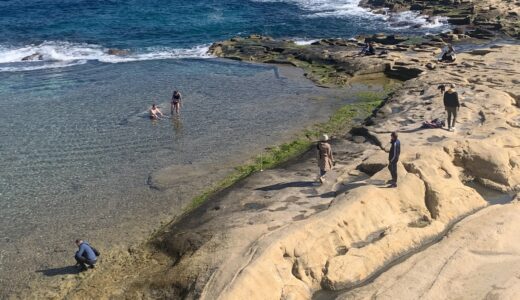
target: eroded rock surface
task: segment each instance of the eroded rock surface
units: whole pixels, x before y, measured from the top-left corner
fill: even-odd
[[[326,295],[326,298],[342,300],[351,299],[493,299],[516,299],[520,293],[520,244],[516,242],[518,230],[520,223],[520,203],[515,202],[502,206],[491,206],[470,217],[459,224],[439,243],[422,252],[417,254],[386,272],[372,283],[359,289],[337,295]]]
[[[190,269],[191,262],[206,259],[206,267],[209,265],[218,266],[203,288],[191,290],[194,296],[209,299],[217,295],[222,299],[308,299],[316,290],[338,290],[360,285],[398,258],[440,236],[453,222],[487,205],[485,201],[473,188],[466,186],[464,181],[474,179],[494,189],[517,191],[519,178],[517,160],[520,154],[518,128],[507,125],[520,117],[515,99],[504,89],[516,93],[518,88],[513,81],[512,73],[518,74],[517,46],[504,46],[493,50],[484,56],[476,57],[471,54],[460,54],[460,61],[471,63],[471,66],[461,63],[442,65],[438,69],[425,72],[415,79],[408,81],[386,104],[397,108],[384,115],[375,116],[374,125],[366,127],[371,136],[378,138],[381,145],[386,145],[390,131],[399,131],[404,150],[400,166],[400,181],[397,189],[386,189],[384,184],[389,175],[385,168],[371,177],[358,179],[351,178],[352,170],[361,163],[352,164],[353,159],[335,170],[333,186],[326,185],[318,189],[332,189],[330,207],[310,217],[296,222],[282,220],[285,218],[275,217],[271,220],[282,223],[273,231],[264,231],[256,227],[254,236],[249,231],[256,226],[241,226],[236,223],[233,229],[224,230],[225,234],[190,253],[189,258],[181,259],[184,272]],[[456,133],[440,129],[419,130],[422,121],[444,116],[441,94],[436,87],[441,84],[456,83],[464,106],[460,112]],[[217,245],[235,245],[238,240],[241,246],[236,248],[233,246],[221,253]],[[293,197],[305,197],[303,191],[285,190]],[[493,76],[479,84],[469,82],[481,76]],[[214,260],[219,256],[218,263],[207,265],[207,259]],[[373,155],[374,151],[366,152],[357,159],[364,160],[366,154]],[[488,69],[490,65],[503,64],[502,68]],[[200,274],[200,266],[192,274]],[[420,62],[426,62],[421,54]],[[256,198],[247,197],[247,202]],[[430,54],[430,61],[435,58]]]

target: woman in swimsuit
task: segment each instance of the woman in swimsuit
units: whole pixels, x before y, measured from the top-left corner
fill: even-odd
[[[174,110],[178,115],[181,105],[181,94],[176,89],[173,93],[171,101],[171,113],[173,116]]]

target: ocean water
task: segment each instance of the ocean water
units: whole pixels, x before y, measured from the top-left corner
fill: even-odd
[[[0,287],[0,298],[21,288],[27,280],[45,276],[45,271],[69,265],[74,251],[73,238],[84,237],[106,249],[119,245],[123,247],[141,240],[162,222],[179,213],[189,198],[236,165],[248,158],[262,152],[264,147],[288,140],[305,126],[323,120],[339,106],[356,100],[352,90],[320,89],[304,78],[301,71],[289,68],[233,62],[210,57],[206,52],[210,42],[255,33],[294,39],[304,43],[317,38],[354,36],[361,33],[424,33],[445,30],[447,26],[442,19],[429,20],[411,13],[381,16],[359,8],[354,0],[274,0],[128,1],[68,0],[5,0],[0,2]],[[150,176],[170,166],[179,166],[179,177],[189,177],[191,168],[198,170],[200,177],[164,190],[149,188]],[[167,113],[173,87],[182,91],[185,102],[181,115],[152,123],[146,116],[148,107],[155,102]],[[126,49],[130,54],[123,56],[107,55],[109,48]],[[20,61],[24,57],[36,53],[42,54],[42,61]],[[351,89],[381,88],[380,83],[373,86],[355,86]]]
[[[440,31],[447,28],[445,21],[439,18],[431,19],[409,12],[385,16],[374,14],[357,6],[359,0],[210,0],[187,1],[183,0],[118,1],[84,0],[5,0],[0,2],[0,71],[32,70],[46,68],[58,68],[85,63],[93,60],[109,63],[158,59],[206,57],[207,46],[211,43],[238,35],[259,34],[288,38],[306,40],[327,37],[352,37],[361,33],[423,33]],[[125,49],[130,52],[128,56],[118,57],[106,54],[109,48]],[[41,54],[44,62],[21,62],[21,58],[36,53]]]

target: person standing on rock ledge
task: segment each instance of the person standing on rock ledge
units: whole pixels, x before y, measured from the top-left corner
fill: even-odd
[[[443,102],[444,102],[445,109],[447,112],[448,130],[450,131],[454,131],[455,129],[455,125],[456,121],[457,113],[460,107],[460,101],[459,103],[458,93],[454,90],[455,86],[454,84],[450,84],[448,89],[444,94]],[[453,116],[453,121],[452,119]]]
[[[392,178],[390,181],[390,187],[397,187],[397,177],[398,179],[397,170],[397,164],[399,159],[400,153],[400,141],[398,140],[398,136],[396,132],[392,132],[391,135],[391,147],[389,153],[389,164],[388,168],[391,174]]]
[[[318,179],[318,183],[323,183],[326,172],[332,169],[334,160],[333,157],[331,146],[328,142],[329,138],[326,134],[323,134],[321,139],[317,145],[317,152],[318,164],[320,171]]]

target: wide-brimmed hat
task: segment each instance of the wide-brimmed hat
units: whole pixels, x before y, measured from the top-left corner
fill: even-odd
[[[323,134],[321,137],[320,141],[324,142],[329,140],[329,138],[327,134]]]

